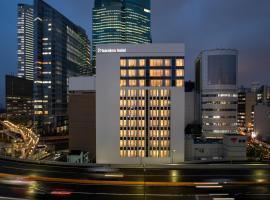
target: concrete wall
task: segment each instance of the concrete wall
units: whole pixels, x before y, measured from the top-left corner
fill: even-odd
[[[195,119],[195,90],[191,92],[185,92],[185,127],[189,124],[190,124],[194,123]]]
[[[78,150],[85,151],[89,152],[89,160],[94,161],[96,154],[96,95],[93,91],[91,92],[74,92],[69,94],[68,112],[69,120],[69,150]]]
[[[234,135],[225,134],[223,138],[223,139],[218,142],[209,142],[209,140],[204,140],[202,137],[201,142],[197,142],[198,140],[195,141],[191,136],[187,136],[185,146],[186,146],[185,158],[186,161],[203,160],[203,159],[208,160],[217,160],[215,159],[224,160],[246,160],[247,158],[246,153],[247,141],[247,137],[242,135],[238,135],[234,134]]]
[[[80,76],[76,77],[70,77],[69,80],[69,91],[95,91],[96,83],[96,77],[90,76]]]
[[[270,141],[270,106],[266,104],[259,104],[254,106],[254,130],[257,135],[258,139],[268,142]]]
[[[229,160],[245,160],[247,159],[246,152],[247,141],[247,137],[242,135],[224,135],[223,142],[223,149],[224,159]]]

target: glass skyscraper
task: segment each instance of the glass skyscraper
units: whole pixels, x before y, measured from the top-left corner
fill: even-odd
[[[99,44],[122,43],[151,43],[151,9],[150,0],[95,0],[95,2],[92,15],[93,15],[92,32],[93,54],[93,59],[95,62],[96,53],[95,46]]]
[[[34,117],[36,129],[37,132],[43,135],[65,133],[67,130],[68,123],[67,118],[67,99],[68,77],[82,74],[90,68],[90,43],[87,37],[85,30],[76,25],[56,10],[41,0],[34,0],[34,24],[35,48],[34,59],[35,63],[34,76]]]
[[[34,33],[33,12],[33,6],[25,4],[18,4],[17,11],[17,26],[18,48],[18,74],[17,72],[18,77],[22,77],[27,79],[29,80],[33,80],[34,74],[33,75],[34,67]]]

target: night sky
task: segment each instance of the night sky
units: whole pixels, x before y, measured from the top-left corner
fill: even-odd
[[[186,44],[186,80],[193,79],[194,75],[194,60],[201,50],[215,48],[235,48],[240,51],[239,60],[239,85],[249,86],[254,81],[258,81],[264,84],[270,84],[270,0],[152,0],[152,32],[153,42],[182,42]],[[4,102],[4,74],[16,74],[17,66],[17,40],[16,36],[17,8],[17,3],[32,3],[32,0],[0,0],[0,23],[1,21],[0,42],[0,104]],[[93,0],[45,0],[51,5],[74,22],[86,29],[91,40],[91,11],[93,4]]]

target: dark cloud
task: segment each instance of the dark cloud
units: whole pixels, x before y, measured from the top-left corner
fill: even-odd
[[[187,75],[187,79],[193,79],[194,70],[193,61],[201,50],[213,48],[236,48],[240,51],[239,60],[239,74],[240,84],[250,85],[251,81],[258,81],[269,84],[270,66],[270,0],[152,0],[152,34],[154,42],[182,42],[186,44]],[[3,99],[3,75],[10,72],[16,72],[17,63],[16,50],[16,4],[20,2],[31,2],[31,0],[1,0],[1,7],[0,18],[2,27],[0,34],[1,38],[0,49],[1,60],[0,65],[0,98]],[[47,2],[73,21],[86,29],[90,39],[91,35],[91,11],[94,0],[45,0]]]

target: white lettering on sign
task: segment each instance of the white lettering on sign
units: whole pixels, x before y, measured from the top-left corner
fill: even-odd
[[[127,51],[127,49],[125,48],[121,48],[117,49],[119,48],[115,49],[106,49],[98,48],[97,51],[97,53],[126,53]]]

